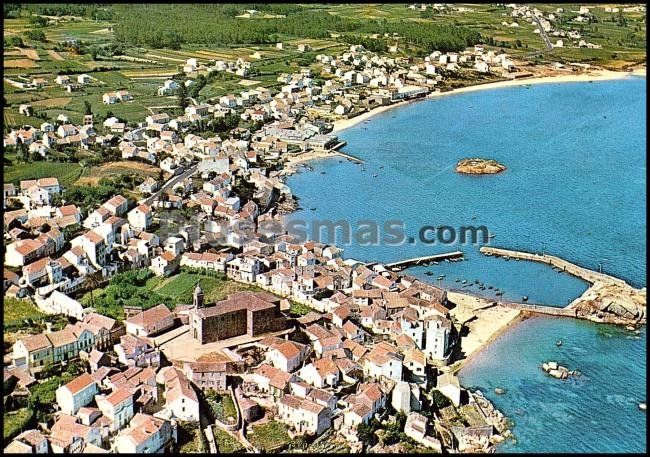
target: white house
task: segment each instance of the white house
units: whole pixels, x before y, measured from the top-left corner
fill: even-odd
[[[284,395],[278,403],[278,419],[294,428],[299,433],[306,433],[317,436],[321,434],[331,427],[331,420],[329,408],[306,399],[303,399],[294,395]]]
[[[95,396],[97,406],[101,411],[103,415],[109,419],[110,423],[110,432],[118,431],[126,427],[134,415],[134,404],[133,395],[127,387],[121,387],[113,392],[109,395],[99,395]]]
[[[118,453],[138,454],[149,453],[161,453],[165,450],[170,450],[177,438],[176,425],[167,420],[146,414],[137,413],[131,421],[129,427],[117,436],[115,443],[115,447]]]
[[[368,377],[378,378],[383,377],[395,381],[402,381],[402,363],[403,357],[399,352],[397,348],[385,342],[379,342],[366,357],[364,365],[364,375]]]
[[[127,218],[129,223],[134,229],[145,230],[151,226],[153,218],[151,208],[145,204],[141,204],[132,210],[128,213]]]
[[[59,387],[56,391],[56,400],[62,412],[72,415],[75,415],[80,408],[89,404],[93,401],[94,397],[98,392],[98,388],[94,379],[89,374],[85,373],[63,386]]]

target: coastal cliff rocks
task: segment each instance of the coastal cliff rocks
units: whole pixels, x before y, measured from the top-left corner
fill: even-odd
[[[499,173],[505,170],[505,166],[492,159],[472,158],[464,159],[458,162],[456,166],[456,172],[463,174],[494,174]]]
[[[580,299],[575,306],[578,316],[588,318],[595,321],[619,324],[644,324],[646,320],[646,289],[636,289],[624,283],[595,283]]]

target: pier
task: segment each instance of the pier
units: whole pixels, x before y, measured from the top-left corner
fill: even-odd
[[[364,161],[358,158],[343,152],[337,150],[336,153],[338,155],[346,159],[355,163],[363,164],[365,162]]]
[[[516,258],[524,260],[534,261],[548,264],[574,276],[578,277],[591,284],[598,282],[616,283],[621,285],[626,284],[623,280],[579,266],[555,256],[543,254],[536,254],[522,251],[518,251],[484,246],[480,248],[480,252],[488,256],[492,255],[501,257]]]
[[[425,265],[435,261],[450,259],[463,258],[464,255],[462,251],[454,251],[454,252],[438,254],[434,255],[419,257],[408,259],[393,263],[385,264],[385,267],[394,271],[402,270],[412,266]]]

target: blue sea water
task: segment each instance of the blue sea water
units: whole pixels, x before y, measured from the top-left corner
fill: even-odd
[[[646,117],[646,82],[645,77],[587,83],[545,84],[487,90],[422,101],[382,113],[339,134],[348,143],[344,150],[366,161],[364,167],[336,159],[313,161],[314,172],[300,172],[286,181],[304,209],[289,216],[308,223],[315,219],[359,221],[369,219],[381,225],[388,220],[403,220],[408,235],[415,237],[422,226],[486,226],[494,236],[489,245],[554,254],[581,265],[618,276],[638,287],[646,286],[646,183],[645,179]],[[638,401],[645,401],[645,331],[639,339],[631,339],[612,331],[613,337],[602,336],[605,330],[595,324],[558,319],[536,318],[526,322],[493,344],[461,372],[464,384],[486,387],[486,392],[516,423],[517,442],[501,446],[506,451],[645,451],[646,416],[635,409]],[[400,246],[345,244],[345,257],[384,262],[460,249],[468,260],[410,269],[408,273],[436,282],[437,275],[446,275],[440,282],[445,287],[462,288],[456,279],[477,280],[505,291],[505,299],[519,300],[525,295],[533,302],[564,306],[588,287],[584,282],[539,264],[484,257],[475,245],[426,245],[418,242]],[[561,346],[586,375],[569,388],[543,377],[538,365],[551,355],[546,352],[562,332],[574,343]],[[465,176],[453,172],[458,159],[475,156],[493,158],[507,166],[505,173],[488,176]],[[513,394],[497,397],[490,383],[494,378]],[[473,286],[464,290],[489,295]]]

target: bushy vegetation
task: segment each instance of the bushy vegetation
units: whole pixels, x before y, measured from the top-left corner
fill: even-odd
[[[6,443],[20,433],[27,429],[33,417],[33,412],[28,408],[22,408],[15,411],[5,412],[3,418],[3,434],[5,442]]]
[[[237,418],[237,411],[233,401],[232,396],[228,393],[220,394],[212,390],[208,390],[205,394],[206,400],[210,406],[213,417],[226,425],[231,421],[227,420],[230,416],[234,422]]]
[[[3,322],[5,331],[13,331],[30,325],[46,316],[30,301],[9,297],[4,297],[3,304]]]
[[[178,428],[178,451],[180,454],[189,453],[203,453],[209,451],[208,447],[204,443],[205,439],[199,426],[194,423],[180,422]]]
[[[274,421],[270,421],[263,425],[253,425],[253,433],[249,434],[248,441],[263,452],[268,452],[281,450],[291,442],[291,440],[287,432],[287,426],[281,423]]]
[[[239,441],[223,430],[220,429],[214,425],[213,432],[218,451],[221,454],[237,453],[246,450],[243,446]]]
[[[111,278],[107,287],[102,290],[90,292],[83,297],[82,302],[93,307],[100,313],[119,320],[124,319],[124,306],[140,306],[146,309],[164,302],[164,298],[147,287],[147,280],[154,276],[153,272],[147,269],[138,269],[119,273]]]
[[[120,194],[124,193],[132,188],[136,185],[142,182],[142,178],[128,174],[122,174],[112,178],[104,178],[100,179],[97,186],[79,186],[75,185],[71,186],[64,191],[62,198],[69,204],[74,204],[86,208],[93,208],[102,204],[116,194]]]

